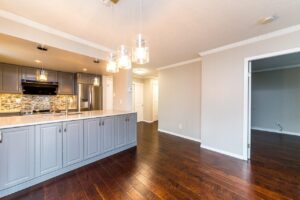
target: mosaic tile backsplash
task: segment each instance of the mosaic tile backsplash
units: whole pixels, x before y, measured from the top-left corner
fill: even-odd
[[[1,94],[0,92],[0,112],[10,112],[31,111],[33,107],[35,111],[36,110],[65,110],[66,104],[66,100],[69,100],[69,109],[76,109],[77,107],[77,96],[69,95],[46,96],[33,95],[11,94]]]

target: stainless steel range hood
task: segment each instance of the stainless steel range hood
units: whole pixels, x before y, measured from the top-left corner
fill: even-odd
[[[58,87],[58,82],[47,82],[28,80],[22,79],[21,83],[22,87],[22,92],[23,94],[38,95],[57,95]]]

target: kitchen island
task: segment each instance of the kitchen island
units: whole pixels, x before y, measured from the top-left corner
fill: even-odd
[[[43,114],[26,116],[4,117],[0,117],[0,197],[2,197],[29,187],[88,164],[135,146],[137,145],[137,128],[136,130],[137,117],[135,112],[113,111],[100,110],[102,111],[88,111],[80,113],[59,114]]]

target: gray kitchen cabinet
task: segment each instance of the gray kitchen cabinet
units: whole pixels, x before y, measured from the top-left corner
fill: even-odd
[[[74,93],[74,75],[73,73],[62,72],[58,72],[58,82],[59,86],[58,90],[58,94],[65,95],[73,95]]]
[[[79,120],[75,121],[63,122],[63,165],[64,167],[72,165],[79,162],[83,160],[83,135],[84,137],[83,130],[83,122],[82,120]]]
[[[0,144],[0,189],[7,188],[25,182],[34,178],[34,171],[35,165],[34,161],[35,151],[34,153],[35,148],[34,141],[35,141],[34,126],[25,126],[27,127],[15,128],[1,130],[2,140]]]
[[[48,75],[48,80],[46,81],[51,82],[58,82],[58,72],[50,70],[46,70]]]
[[[102,142],[102,151],[103,153],[106,152],[113,150],[115,146],[114,139],[114,128],[115,124],[114,121],[115,117],[104,117],[106,118],[102,118],[101,122]]]
[[[2,80],[3,82],[2,76],[3,72],[2,74],[2,67],[0,63],[0,93],[2,90],[2,85],[3,87]]]
[[[134,114],[129,114],[127,118],[127,144],[129,144],[133,143],[137,141],[137,117],[136,113],[132,113]]]
[[[37,70],[36,68],[26,67],[22,67],[21,70],[21,79],[32,80],[36,80],[36,74]]]
[[[96,118],[94,119],[90,119],[84,120],[84,158],[86,159],[91,158],[100,154],[101,152],[101,123],[100,118]]]
[[[15,65],[12,65],[4,63],[0,63],[0,64],[2,71],[2,88],[0,88],[1,91],[0,92],[7,93],[20,93],[20,82],[19,71],[19,67]]]
[[[126,145],[127,125],[127,115],[116,116],[117,125],[116,123],[115,138],[115,147],[117,148],[122,147]]]
[[[62,123],[54,123],[52,124],[38,125],[35,127],[36,131],[35,130],[36,138],[35,137],[36,144],[35,142],[36,148],[36,157],[35,161],[36,165],[36,176],[44,175],[62,168]]]

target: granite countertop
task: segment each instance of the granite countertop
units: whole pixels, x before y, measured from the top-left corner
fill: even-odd
[[[23,126],[34,125],[51,123],[67,121],[86,119],[93,118],[101,117],[105,117],[119,115],[134,113],[136,112],[131,111],[127,111],[107,110],[99,110],[95,111],[82,111],[81,114],[63,115],[65,114],[40,114],[34,115],[18,116],[4,117],[0,117],[0,129],[9,128],[19,127]]]

